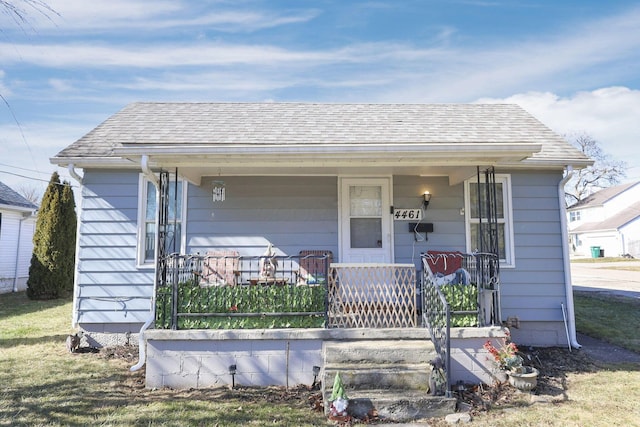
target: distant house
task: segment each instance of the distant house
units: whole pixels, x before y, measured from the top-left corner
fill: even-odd
[[[603,189],[589,196],[567,209],[569,233],[573,255],[594,257],[603,256],[619,256],[628,254],[640,258],[640,181],[637,181]]]
[[[421,272],[420,254],[432,250],[471,253],[479,249],[486,205],[479,206],[480,195],[491,189],[496,248],[491,252],[499,256],[502,318],[516,318],[521,328],[512,332],[517,342],[535,345],[565,345],[568,337],[561,304],[569,308],[569,327],[575,340],[563,187],[566,167],[583,168],[593,162],[517,105],[448,104],[168,103],[133,103],[51,158],[53,163],[82,173],[73,322],[98,342],[108,341],[106,334],[128,336],[154,317],[157,241],[156,193],[161,169],[169,174],[167,223],[161,227],[172,235],[170,251],[186,254],[231,250],[242,256],[262,255],[268,245],[280,256],[295,255],[307,250],[331,251],[335,263],[351,264],[392,263],[412,264]],[[494,171],[490,186],[481,180],[481,171]],[[420,232],[405,219],[426,223]],[[424,196],[427,190],[432,196],[426,210]]]
[[[0,181],[0,293],[16,292],[26,290],[26,284],[28,277],[30,262],[33,249],[33,236],[35,228],[36,218],[35,214],[38,206],[28,200]]]

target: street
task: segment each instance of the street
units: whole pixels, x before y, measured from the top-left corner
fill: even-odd
[[[605,263],[571,263],[572,281],[573,289],[577,291],[584,291],[603,292],[635,298],[640,298],[640,260]],[[629,267],[637,268],[638,271],[619,270],[618,267],[631,268]]]

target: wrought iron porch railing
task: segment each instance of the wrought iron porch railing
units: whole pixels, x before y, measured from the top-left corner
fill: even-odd
[[[449,253],[432,253],[422,254],[423,273],[421,278],[422,312],[423,324],[428,327],[436,350],[441,359],[446,381],[445,394],[451,395],[450,350],[450,330],[452,326],[487,326],[500,324],[499,258],[494,254],[479,253],[475,254]]]
[[[156,327],[167,329],[218,329],[296,327],[322,327],[326,325],[327,284],[328,268],[332,256],[330,252],[322,253],[303,252],[297,256],[240,256],[234,251],[213,251],[204,255],[198,254],[187,255],[173,254],[167,256],[164,264],[166,271],[157,285],[156,310]]]

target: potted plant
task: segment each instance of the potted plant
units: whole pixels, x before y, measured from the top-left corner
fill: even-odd
[[[506,337],[501,339],[501,343],[498,347],[494,346],[491,340],[487,340],[483,346],[484,349],[491,354],[497,367],[501,372],[505,372],[508,378],[509,383],[520,390],[529,391],[535,388],[537,383],[538,370],[531,366],[527,366],[523,364],[524,360],[520,355],[516,343],[510,342],[509,335]]]

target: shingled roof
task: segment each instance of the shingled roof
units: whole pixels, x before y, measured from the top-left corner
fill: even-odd
[[[640,185],[640,181],[636,182],[631,182],[605,188],[594,193],[586,197],[568,208],[569,211],[590,207],[601,206],[606,202],[635,186]]]
[[[0,181],[0,205],[3,205],[12,207],[25,208],[29,210],[34,210],[38,208],[38,206],[28,200],[24,197],[19,194],[6,185]]]
[[[197,147],[210,150],[219,147],[295,147],[303,151],[308,147],[321,145],[330,151],[331,147],[348,146],[355,148],[399,144],[406,146],[424,146],[434,150],[472,144],[498,146],[538,144],[541,148],[524,161],[533,164],[591,164],[588,158],[517,105],[505,104],[325,104],[303,103],[135,103],[127,106],[52,158],[52,163],[67,164],[76,159],[120,157],[126,148]]]

